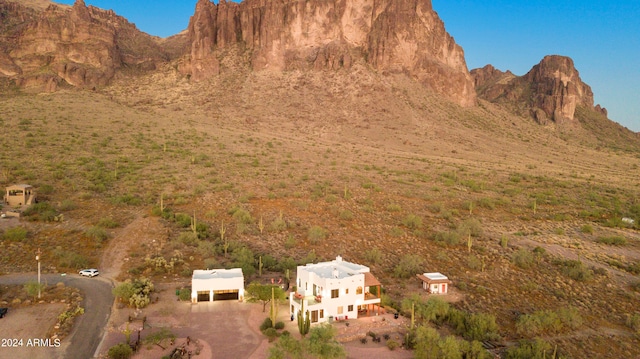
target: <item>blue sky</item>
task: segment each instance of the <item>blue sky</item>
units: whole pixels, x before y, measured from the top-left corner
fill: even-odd
[[[467,65],[471,69],[490,64],[503,71],[510,70],[517,75],[525,74],[546,55],[554,54],[572,57],[583,81],[592,87],[596,102],[607,108],[610,118],[635,131],[640,131],[640,0],[494,0],[490,1],[472,0],[432,0],[434,8],[444,22],[447,30],[464,49]],[[172,35],[186,29],[190,17],[194,11],[197,0],[85,0],[85,4],[113,10],[135,24],[141,30],[153,35],[164,37]],[[73,4],[74,0],[56,0],[60,3]]]

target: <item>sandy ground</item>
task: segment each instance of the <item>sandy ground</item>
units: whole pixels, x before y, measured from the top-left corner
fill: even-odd
[[[64,350],[64,346],[60,346],[56,347],[54,342],[43,343],[38,340],[46,338],[47,331],[56,323],[58,315],[64,310],[66,304],[56,303],[54,304],[40,304],[24,307],[14,307],[9,309],[9,313],[4,318],[0,319],[0,359],[14,359],[18,358],[47,359],[60,357]]]

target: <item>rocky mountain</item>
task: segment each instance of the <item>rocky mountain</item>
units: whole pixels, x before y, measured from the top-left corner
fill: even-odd
[[[539,124],[546,124],[552,121],[556,123],[571,122],[576,120],[576,111],[579,106],[607,115],[606,110],[598,105],[594,107],[593,93],[590,87],[582,81],[571,58],[555,55],[547,56],[524,76],[516,76],[509,71],[503,72],[490,65],[480,69],[473,69],[471,73],[479,97],[489,101],[510,106],[522,115],[528,115],[534,118]]]
[[[19,87],[54,92],[60,84],[67,84],[81,88],[93,88],[108,84],[118,69],[126,68],[153,69],[159,63],[168,61],[172,56],[159,45],[159,40],[141,32],[132,24],[112,11],[105,11],[92,6],[87,7],[82,0],[77,0],[72,7],[50,3],[44,9],[29,2],[25,3],[5,0],[0,0],[0,76],[12,78]]]
[[[476,97],[472,81],[465,62],[463,50],[445,30],[443,23],[433,9],[430,0],[312,0],[304,1],[282,0],[277,1],[259,0],[248,0],[238,3],[221,0],[218,5],[208,0],[199,0],[188,29],[191,46],[190,53],[181,67],[182,71],[197,80],[218,74],[221,70],[220,61],[224,54],[230,51],[239,51],[254,70],[337,69],[349,69],[354,62],[362,61],[375,70],[385,73],[405,73],[418,81],[426,87],[464,106],[474,106]]]

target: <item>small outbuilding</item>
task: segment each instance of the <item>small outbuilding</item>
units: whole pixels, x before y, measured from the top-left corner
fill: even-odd
[[[210,302],[220,300],[237,300],[242,301],[244,296],[244,280],[243,273],[241,268],[234,268],[231,269],[194,270],[192,278],[192,291],[191,295],[192,303],[203,302]]]
[[[417,277],[422,281],[422,285],[424,290],[431,294],[447,294],[451,281],[444,275],[438,272],[428,273],[418,274]]]
[[[5,192],[4,201],[8,206],[15,207],[28,206],[35,202],[35,192],[32,186],[27,184],[18,184],[7,187]]]

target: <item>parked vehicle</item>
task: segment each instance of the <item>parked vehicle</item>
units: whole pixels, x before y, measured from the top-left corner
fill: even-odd
[[[82,276],[90,277],[94,277],[99,275],[99,271],[96,269],[84,269],[78,272]]]
[[[8,310],[8,308],[0,308],[0,318],[2,318],[7,314]]]

